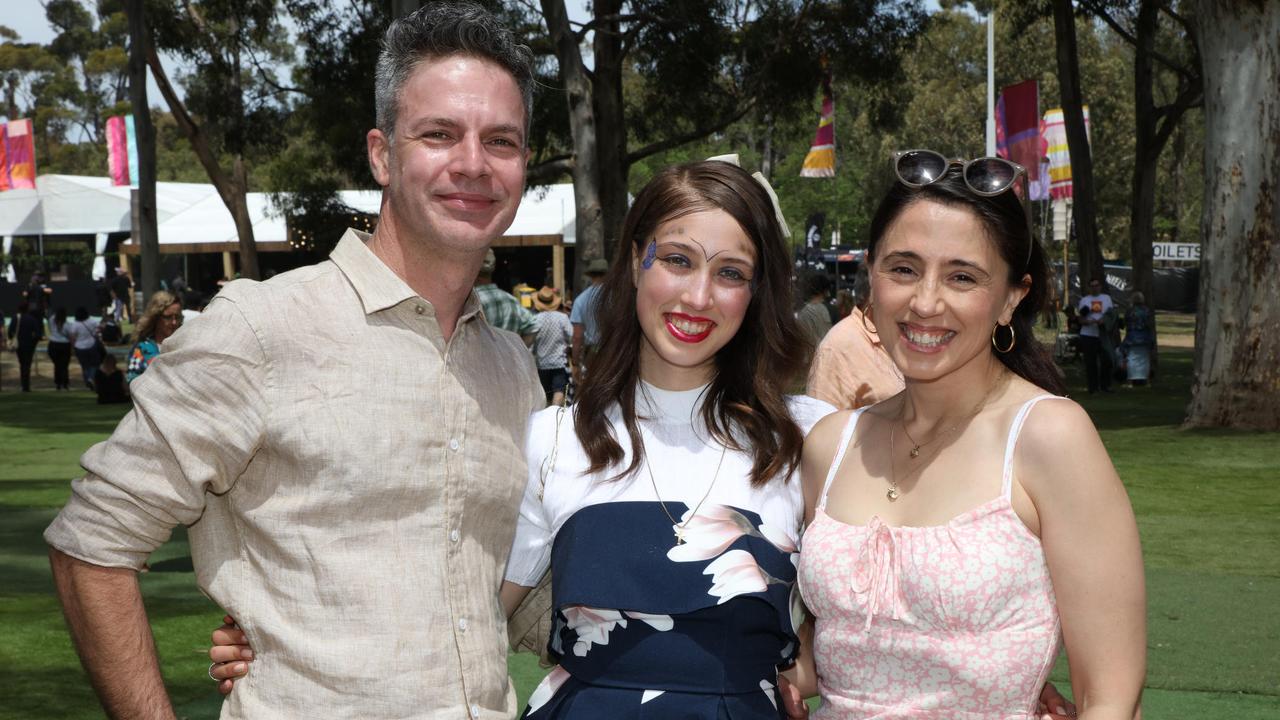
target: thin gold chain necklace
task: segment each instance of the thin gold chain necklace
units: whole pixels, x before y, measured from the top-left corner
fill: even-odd
[[[933,442],[953,432],[979,415],[991,397],[997,393],[1008,379],[1007,374],[1002,373],[1000,377],[984,395],[971,412],[949,428],[923,444],[916,443],[907,430],[905,416],[899,416],[897,424],[901,424],[904,434],[913,445],[908,456],[913,460],[918,458],[920,454],[920,448]],[[894,423],[891,422],[889,443],[890,457],[890,486],[886,493],[887,500],[896,501],[900,495],[899,486],[895,465],[894,440]],[[923,470],[925,466],[920,466],[907,473],[903,478],[904,482]]]
[[[668,510],[660,494],[651,468],[651,464],[648,457],[645,458],[644,464],[657,499],[663,512],[672,523],[677,546],[685,543],[684,533],[687,526],[694,518],[711,493],[718,478],[721,467],[727,451],[727,445],[722,445],[722,449],[715,473],[706,491],[687,519],[682,523],[676,520]]]
[[[916,441],[909,432],[905,418],[905,399],[904,403],[904,411],[899,419],[904,434],[913,446],[908,454],[911,459],[917,459],[920,455],[921,448],[931,444],[953,433],[980,413],[989,400],[1007,379],[1007,372],[1001,372],[1000,376],[969,413],[950,426],[923,443]]]

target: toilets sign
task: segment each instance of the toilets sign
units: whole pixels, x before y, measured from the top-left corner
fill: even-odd
[[[1153,247],[1153,260],[1192,262],[1199,262],[1201,245],[1196,243],[1186,243],[1154,242]]]

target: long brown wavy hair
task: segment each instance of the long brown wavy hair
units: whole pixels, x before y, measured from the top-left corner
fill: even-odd
[[[811,348],[796,324],[792,309],[791,262],[770,197],[753,177],[734,165],[720,161],[704,161],[672,167],[660,172],[641,190],[629,212],[609,271],[599,290],[595,310],[601,333],[600,349],[591,364],[578,397],[575,414],[575,432],[590,461],[588,475],[618,467],[626,456],[607,417],[610,407],[617,402],[633,449],[630,464],[609,479],[618,481],[640,470],[645,451],[637,422],[636,401],[642,332],[636,313],[636,293],[632,264],[661,223],[699,211],[721,209],[735,219],[752,242],[756,255],[752,297],[739,330],[716,355],[716,370],[702,401],[702,419],[713,438],[732,450],[752,453],[751,484],[759,488],[777,477],[787,483],[799,461],[804,436],[792,418],[782,389],[799,376]]]

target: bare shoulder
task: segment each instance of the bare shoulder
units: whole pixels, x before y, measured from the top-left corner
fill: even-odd
[[[1119,485],[1119,480],[1097,430],[1085,409],[1075,402],[1065,398],[1054,398],[1037,403],[1026,419],[1020,434],[1016,454],[1019,481],[1032,497],[1059,496],[1063,494],[1092,493],[1104,486]]]
[[[1027,415],[1018,440],[1020,449],[1028,456],[1045,460],[1068,460],[1080,452],[1101,447],[1097,431],[1090,417],[1083,407],[1071,399],[1063,397],[1054,397],[1038,402]]]

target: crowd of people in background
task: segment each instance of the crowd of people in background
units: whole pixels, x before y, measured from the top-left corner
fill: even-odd
[[[128,402],[127,385],[137,379],[160,352],[161,343],[201,309],[206,299],[177,276],[151,298],[140,313],[135,307],[135,286],[129,273],[119,270],[102,286],[109,298],[95,317],[85,305],[71,311],[56,302],[46,274],[34,273],[0,341],[17,355],[21,390],[29,392],[38,346],[43,342],[52,367],[55,390],[71,390],[69,363],[76,357],[84,386],[99,393],[101,402]],[[814,271],[796,282],[805,291],[796,308],[796,319],[814,349],[806,388],[810,395],[841,407],[861,408],[893,395],[903,387],[900,373],[879,344],[877,332],[865,315],[868,283],[865,266],[858,269],[851,287],[834,286],[828,274]],[[600,329],[593,313],[595,298],[609,265],[602,259],[588,261],[584,274],[589,284],[575,297],[553,286],[549,274],[540,290],[520,299],[492,282],[497,260],[490,250],[475,284],[475,293],[490,324],[521,336],[534,355],[548,404],[569,404],[599,343]],[[1061,309],[1065,320],[1055,353],[1060,361],[1080,360],[1084,367],[1088,392],[1110,393],[1115,382],[1143,386],[1153,379],[1157,367],[1155,314],[1141,292],[1132,292],[1124,309],[1118,306],[1100,279],[1084,282],[1080,300]],[[118,370],[124,380],[122,389],[97,387],[100,376],[113,377]],[[110,347],[128,348],[118,359]],[[133,323],[132,336],[122,333],[127,323]]]
[[[21,292],[19,304],[6,324],[8,331],[0,335],[0,348],[11,346],[17,356],[21,391],[31,392],[38,347],[42,341],[52,368],[53,387],[57,391],[71,391],[70,365],[73,356],[79,364],[83,386],[96,394],[101,404],[129,402],[128,384],[137,378],[160,351],[160,344],[177,329],[189,315],[198,313],[204,302],[203,296],[187,287],[180,276],[167,283],[175,292],[162,290],[154,294],[141,316],[135,310],[135,287],[130,275],[118,268],[115,274],[97,287],[100,306],[75,305],[73,309],[54,290],[47,275],[37,270]],[[132,334],[125,334],[128,323],[134,323]]]

